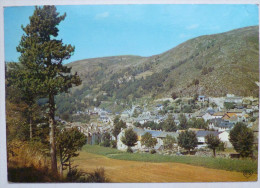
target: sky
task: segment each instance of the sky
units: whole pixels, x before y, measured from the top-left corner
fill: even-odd
[[[192,38],[199,36],[220,33],[235,29],[259,24],[258,5],[252,5],[171,5],[83,5],[57,6],[57,11],[62,14],[66,12],[67,16],[59,25],[59,34],[58,39],[63,39],[64,44],[71,44],[75,46],[75,51],[72,57],[64,63],[90,58],[123,55],[130,55],[149,56],[162,53]],[[20,55],[16,50],[23,33],[21,26],[29,24],[29,18],[33,13],[35,7],[6,7],[4,11],[5,52],[5,61],[17,61]]]

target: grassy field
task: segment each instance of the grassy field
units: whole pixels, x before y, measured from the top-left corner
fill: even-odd
[[[100,167],[104,168],[106,177],[112,182],[188,182],[227,182],[250,181],[257,181],[257,173],[247,176],[240,172],[230,171],[212,168],[209,166],[216,163],[209,163],[208,158],[204,164],[208,164],[208,168],[203,167],[194,157],[187,158],[183,156],[187,161],[182,161],[178,158],[159,155],[143,154],[128,154],[114,149],[97,146],[85,146],[82,152],[81,151],[79,156],[74,159],[73,164],[77,166],[81,170],[88,172],[92,172]],[[183,164],[193,161],[194,158],[195,160],[194,164]],[[204,157],[199,159],[203,161]],[[220,162],[221,166],[225,164]],[[245,163],[243,160],[239,162]],[[233,165],[238,164],[238,163],[233,163]]]
[[[241,172],[248,171],[252,172],[256,174],[257,172],[257,161],[255,161],[248,159],[241,160],[241,159],[216,158],[209,157],[187,156],[172,156],[156,154],[142,153],[128,153],[120,151],[115,149],[102,147],[101,146],[93,145],[85,145],[82,150],[91,153],[105,156],[109,158],[122,160],[135,161],[151,162],[156,163],[169,162],[189,164],[192,165],[215,169],[220,169],[224,170]]]

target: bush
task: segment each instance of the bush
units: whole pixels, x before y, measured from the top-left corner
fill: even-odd
[[[224,142],[220,142],[219,146],[217,148],[218,151],[225,151],[225,143]]]
[[[95,171],[91,173],[87,173],[77,169],[76,167],[73,167],[67,175],[66,182],[81,182],[98,183],[102,183],[109,182],[109,179],[105,176],[105,172],[104,168],[99,168],[95,170]]]
[[[87,177],[85,182],[95,183],[99,182],[97,183],[102,183],[109,182],[109,179],[105,176],[105,172],[104,168],[99,168],[97,169],[92,173],[87,174]]]
[[[133,153],[133,151],[131,147],[128,147],[127,150],[128,153]]]
[[[111,140],[111,143],[110,144],[112,148],[117,148],[117,144],[116,140]]]
[[[155,154],[156,152],[155,148],[154,150],[153,148],[150,152],[151,154]]]

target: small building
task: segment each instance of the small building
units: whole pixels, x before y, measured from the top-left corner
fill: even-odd
[[[197,100],[200,102],[204,102],[205,100],[205,96],[198,96]]]
[[[196,147],[201,148],[202,148],[207,146],[206,142],[206,138],[205,137],[211,134],[215,136],[218,136],[218,132],[216,131],[210,131],[200,130],[196,132],[196,136],[198,140],[198,146]]]
[[[221,141],[224,142],[225,146],[225,147],[229,148],[233,147],[230,141],[229,140],[229,131],[224,131],[220,133],[219,132],[218,136]]]
[[[225,114],[225,112],[219,111],[220,112],[216,112],[212,115],[215,119],[218,118],[222,118]]]
[[[242,97],[235,96],[231,94],[227,94],[227,96],[224,102],[229,103],[242,104],[243,102],[243,101]]]

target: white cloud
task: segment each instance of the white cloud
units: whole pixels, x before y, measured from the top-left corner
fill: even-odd
[[[105,18],[109,16],[109,12],[104,12],[102,13],[98,14],[95,16],[98,20],[99,19]]]
[[[184,38],[185,39],[191,37],[191,35],[189,34],[183,34],[183,33],[178,36],[183,39]]]
[[[199,24],[193,24],[188,26],[185,28],[189,30],[195,29],[199,27]]]

